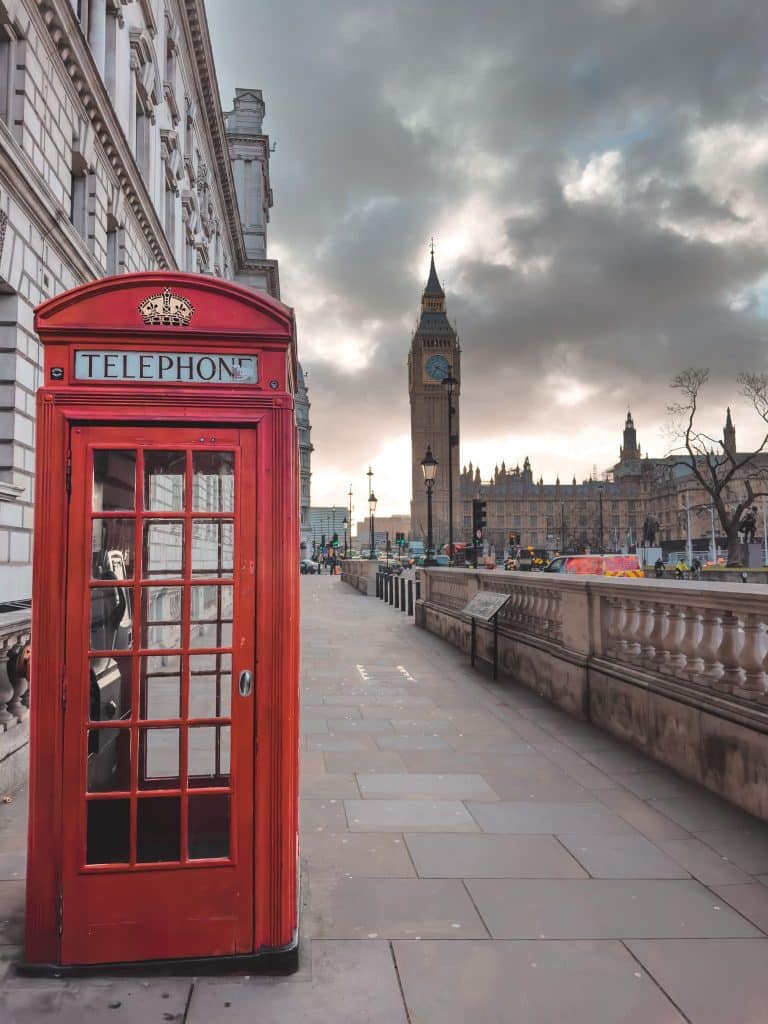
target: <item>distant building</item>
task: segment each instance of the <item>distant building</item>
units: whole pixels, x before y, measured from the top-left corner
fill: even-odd
[[[390,516],[374,516],[375,544],[383,549],[388,535],[392,548],[394,549],[398,532],[403,533],[407,539],[410,533],[410,517],[402,514],[395,514]],[[370,517],[357,521],[355,539],[357,548],[368,547],[370,540]],[[459,506],[457,505],[457,518],[459,514]]]
[[[459,441],[460,435],[459,404],[461,381],[461,355],[458,337],[446,314],[445,293],[436,273],[433,246],[428,279],[422,296],[420,318],[413,336],[408,357],[408,379],[411,417],[412,481],[410,524],[413,539],[425,539],[427,529],[427,501],[421,463],[429,446],[439,465],[432,496],[433,538],[447,541],[449,512],[449,457],[452,468],[454,539],[459,540],[462,528],[459,498]],[[444,382],[449,376],[456,382],[452,398],[453,413],[449,448],[449,398]]]
[[[710,538],[712,527],[709,496],[698,483],[689,467],[680,463],[680,457],[642,458],[632,414],[627,412],[619,461],[599,478],[563,483],[558,477],[554,484],[545,484],[541,477],[536,481],[529,458],[509,470],[504,462],[495,468],[490,481],[482,481],[480,469],[470,464],[461,470],[458,539],[472,540],[472,500],[479,499],[486,503],[487,527],[483,534],[499,553],[510,546],[512,535],[522,544],[554,550],[622,550],[642,543],[644,520],[650,515],[658,521],[657,542],[687,537],[687,508],[691,509],[692,538]],[[731,500],[735,502],[743,498],[743,480],[757,471],[766,472],[768,455],[758,457],[753,466],[737,474],[731,489]],[[732,452],[736,452],[735,428],[728,409],[722,445]],[[715,535],[721,534],[720,525],[715,520]],[[442,534],[435,542],[445,540]]]
[[[33,329],[33,308],[41,301],[100,276],[152,269],[176,269],[215,275],[279,296],[278,263],[266,257],[267,229],[272,198],[269,174],[269,138],[261,131],[265,105],[259,89],[237,89],[232,112],[222,113],[203,0],[77,0],[0,0],[0,425],[0,568],[4,600],[30,598],[34,475],[34,394],[41,381],[41,350]]]
[[[347,508],[340,506],[316,506],[309,509],[310,536],[310,547],[316,549],[320,547],[324,538],[326,543],[331,542],[334,532],[338,535],[339,547],[343,549],[345,525],[348,514]]]
[[[314,447],[311,442],[310,405],[305,376],[300,363],[298,373],[298,385],[295,397],[296,418],[298,434],[300,489],[300,548],[302,557],[309,557],[312,550],[312,527],[310,515],[311,495],[311,455]]]

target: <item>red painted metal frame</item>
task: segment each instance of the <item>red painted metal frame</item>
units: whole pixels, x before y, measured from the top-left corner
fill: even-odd
[[[298,577],[294,560],[298,547],[297,447],[293,397],[296,375],[293,312],[266,296],[215,278],[173,273],[141,273],[100,280],[59,296],[37,308],[36,327],[45,348],[45,384],[38,393],[34,571],[30,799],[28,854],[26,963],[60,965],[69,927],[78,926],[71,916],[87,921],[87,905],[81,915],[71,912],[63,888],[63,861],[83,839],[68,826],[77,815],[63,802],[63,779],[82,773],[82,756],[75,765],[64,754],[65,714],[62,694],[71,695],[78,682],[66,674],[66,634],[70,615],[82,616],[83,595],[66,586],[75,561],[84,555],[68,549],[70,503],[67,482],[70,431],[82,426],[120,427],[128,443],[142,427],[233,428],[255,437],[255,460],[244,459],[240,476],[257,496],[253,533],[256,618],[252,629],[256,653],[253,781],[254,803],[249,815],[254,851],[252,943],[238,944],[240,953],[286,949],[297,941],[298,740]],[[258,353],[259,384],[215,385],[82,382],[72,379],[75,347],[123,350]],[[166,287],[185,296],[195,308],[188,327],[143,325],[138,303]],[[181,954],[171,928],[165,939],[149,942],[152,958],[173,959]],[[219,952],[198,948],[193,955],[204,957]],[[73,495],[84,482],[72,478]]]

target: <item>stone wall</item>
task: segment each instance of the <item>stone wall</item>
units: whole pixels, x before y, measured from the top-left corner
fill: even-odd
[[[510,599],[498,619],[499,670],[573,714],[589,720],[757,816],[768,821],[768,612],[764,586],[754,585],[600,578],[568,578],[526,573],[492,573],[423,569],[421,599],[416,606],[416,624],[442,637],[469,654],[471,623],[461,610],[479,589],[507,593]],[[492,626],[477,622],[477,655],[488,663],[494,655]]]

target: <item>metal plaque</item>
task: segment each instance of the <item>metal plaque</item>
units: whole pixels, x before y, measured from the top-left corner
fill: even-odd
[[[510,599],[511,595],[489,591],[478,591],[463,609],[463,614],[486,621],[491,621]]]

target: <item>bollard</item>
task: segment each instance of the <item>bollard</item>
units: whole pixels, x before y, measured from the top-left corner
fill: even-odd
[[[375,575],[375,595],[377,598],[380,597],[380,575],[378,570]]]
[[[400,589],[400,608],[401,612],[406,613],[406,582],[404,578],[400,577],[399,579]]]
[[[389,578],[389,601],[390,607],[394,605],[395,594],[394,581],[394,577],[391,573],[388,578]]]
[[[420,599],[420,594],[421,584],[420,579],[417,578],[415,584],[415,599],[417,603]]]
[[[398,579],[393,574],[394,598],[394,607],[399,610],[400,604],[400,596],[399,592]]]
[[[413,600],[413,580],[409,578],[407,582],[408,601],[407,614],[412,617],[414,613]]]

